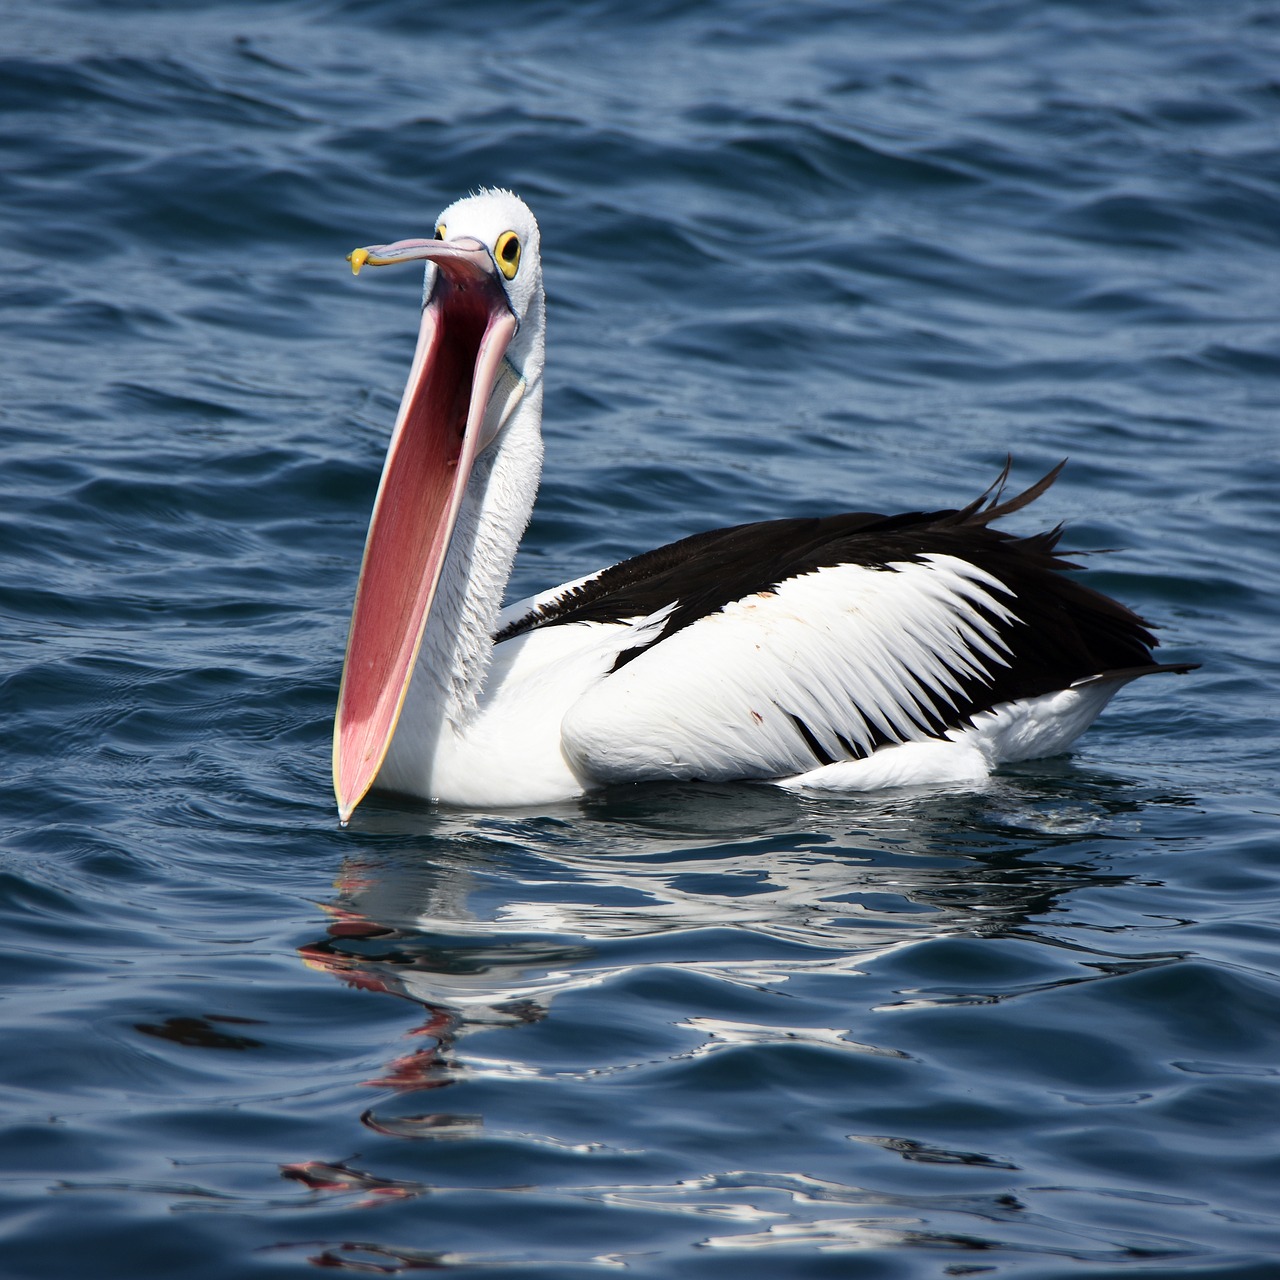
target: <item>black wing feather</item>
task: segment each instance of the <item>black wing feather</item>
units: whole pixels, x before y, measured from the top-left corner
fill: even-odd
[[[941,702],[923,709],[930,730],[938,733],[998,704],[1057,691],[1085,679],[1193,669],[1195,664],[1156,664],[1151,651],[1158,643],[1147,624],[1126,606],[1066,575],[1080,567],[1057,551],[1061,527],[1022,537],[989,527],[990,522],[1030,504],[1056,480],[1061,465],[1026,490],[1002,502],[1008,465],[994,485],[976,501],[961,509],[886,515],[862,512],[751,523],[699,533],[615,565],[564,596],[511,623],[494,638],[499,642],[540,627],[579,622],[615,622],[647,616],[675,604],[659,634],[618,656],[615,670],[685,627],[739,599],[769,592],[793,577],[846,563],[893,572],[893,565],[945,554],[971,563],[1001,582],[1014,621],[987,616],[1008,651],[1008,666],[996,666],[985,676],[961,677],[962,691],[952,706]],[[894,740],[879,730],[873,747]],[[801,725],[798,730],[808,741],[813,735]]]

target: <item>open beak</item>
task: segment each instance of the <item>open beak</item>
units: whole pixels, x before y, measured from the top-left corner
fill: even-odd
[[[436,279],[424,306],[416,350],[390,442],[368,532],[351,622],[334,731],[333,773],[340,818],[344,824],[374,782],[389,749],[405,699],[465,489],[476,457],[494,438],[522,395],[524,382],[504,357],[518,326],[490,252],[478,241],[409,240],[355,250],[349,257],[355,273],[363,266],[425,259],[436,265]]]

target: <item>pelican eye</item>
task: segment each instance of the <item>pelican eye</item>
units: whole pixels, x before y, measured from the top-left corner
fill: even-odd
[[[445,224],[440,223],[435,226],[435,239],[439,241],[445,240],[447,232]]]
[[[521,245],[518,237],[514,231],[505,231],[498,238],[495,245],[495,260],[504,277],[509,280],[514,278],[518,270],[521,253]]]

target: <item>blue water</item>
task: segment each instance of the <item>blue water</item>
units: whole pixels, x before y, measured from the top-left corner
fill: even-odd
[[[1280,17],[1254,0],[985,0],[422,4],[413,0],[47,1],[0,7],[0,341],[0,599],[4,726],[0,747],[0,1273],[8,1280],[303,1277],[321,1269],[498,1277],[1258,1278],[1280,1275],[1280,844],[1277,837],[1280,422]],[[1160,625],[1164,659],[1204,663],[1194,676],[1145,680],[1122,695],[1071,757],[1016,768],[977,788],[818,800],[729,785],[627,789],[544,810],[489,814],[370,802],[340,830],[328,784],[328,735],[364,527],[416,328],[413,272],[348,273],[350,247],[428,232],[440,207],[480,183],[515,187],[541,216],[549,294],[548,474],[512,590],[527,593],[700,528],[777,513],[947,505],[976,497],[1012,452],[1019,482],[1071,457],[1061,482],[1013,528],[1066,523],[1094,581]]]

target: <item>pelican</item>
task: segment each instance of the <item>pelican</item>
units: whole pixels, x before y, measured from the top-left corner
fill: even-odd
[[[441,213],[433,237],[355,249],[351,267],[426,262],[420,331],[372,512],[350,627],[334,732],[333,781],[343,824],[371,788],[467,807],[531,805],[570,799],[607,784],[678,779],[767,781],[788,788],[845,792],[979,780],[1000,764],[1064,752],[1122,686],[1138,676],[1193,667],[1152,661],[1153,634],[1129,609],[1063,574],[1075,566],[1055,552],[1060,529],[1021,538],[991,527],[994,521],[1029,504],[1054,482],[1060,466],[1019,495],[1003,499],[1005,473],[983,496],[961,508],[887,516],[862,512],[765,521],[700,533],[502,608],[506,584],[535,500],[541,471],[545,309],[538,223],[527,206],[509,191],[489,190],[458,200]]]

